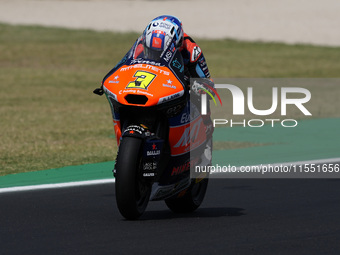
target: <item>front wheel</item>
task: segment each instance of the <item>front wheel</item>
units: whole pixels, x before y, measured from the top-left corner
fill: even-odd
[[[140,173],[141,168],[142,146],[142,140],[134,137],[124,137],[120,144],[118,154],[116,161],[116,175],[115,185],[117,206],[120,212],[126,219],[133,220],[141,216],[144,212],[147,206],[150,197],[151,189],[151,185],[143,180]]]

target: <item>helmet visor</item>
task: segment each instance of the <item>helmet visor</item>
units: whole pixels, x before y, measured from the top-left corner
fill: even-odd
[[[147,60],[148,59],[156,61],[159,61],[161,57],[163,50],[161,49],[154,49],[150,48],[145,45],[144,48],[144,56]]]

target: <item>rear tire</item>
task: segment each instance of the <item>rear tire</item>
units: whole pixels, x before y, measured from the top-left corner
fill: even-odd
[[[190,186],[184,195],[180,197],[176,196],[165,200],[166,205],[167,205],[170,210],[176,213],[189,213],[195,211],[201,204],[205,196],[208,184],[208,178],[206,178],[196,183],[196,179],[192,180],[192,182]]]
[[[121,214],[127,219],[134,220],[140,217],[144,212],[147,206],[150,197],[151,189],[151,185],[143,180],[140,173],[141,167],[142,144],[142,140],[134,137],[124,137],[120,144],[115,169],[116,167],[116,176],[115,185],[117,206]]]
[[[181,196],[181,192],[175,196],[165,200],[166,204],[170,210],[176,213],[189,213],[194,211],[200,206],[204,199],[208,184],[209,176],[204,177],[206,178],[201,179],[195,178],[197,179],[192,179],[190,186],[185,193]],[[210,138],[206,145],[206,150],[201,157],[205,157],[206,164],[211,166],[212,138]]]

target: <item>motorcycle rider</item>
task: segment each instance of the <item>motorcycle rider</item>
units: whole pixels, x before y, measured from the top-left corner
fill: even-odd
[[[169,15],[163,15],[155,18],[149,23],[141,36],[139,45],[136,47],[135,56],[136,58],[143,50],[144,57],[156,59],[159,56],[149,56],[152,54],[162,53],[168,42],[175,39],[176,46],[181,54],[184,62],[184,67],[185,79],[189,85],[190,83],[190,78],[205,78],[205,82],[208,87],[204,87],[207,89],[213,94],[214,94],[209,88],[208,86],[214,87],[206,61],[201,49],[191,37],[183,31],[182,22],[177,17]],[[207,115],[203,115],[202,117],[207,130],[206,132],[208,137],[212,136],[213,129],[212,120],[211,122],[209,105],[208,103],[208,108]],[[198,88],[192,89],[197,95],[204,92]]]
[[[120,62],[104,77],[103,81],[124,64],[127,58],[133,54],[134,59],[141,57],[154,60],[158,60],[163,52],[165,48],[167,48],[171,42],[175,41],[175,47],[178,49],[182,56],[184,64],[184,68],[185,80],[188,85],[188,89],[190,86],[190,78],[206,78],[205,80],[208,84],[208,89],[209,91],[209,86],[214,87],[206,61],[201,49],[191,37],[183,31],[182,22],[177,17],[169,15],[162,15],[155,18],[149,23],[141,36],[136,41],[133,48],[135,49],[132,54],[131,49]],[[203,120],[206,126],[208,138],[212,135],[213,127],[210,117],[209,103],[208,108],[207,115],[203,115]],[[198,95],[203,91],[196,87],[193,92]],[[93,92],[99,95],[103,93],[102,89],[98,89]],[[213,95],[214,93],[210,90]]]

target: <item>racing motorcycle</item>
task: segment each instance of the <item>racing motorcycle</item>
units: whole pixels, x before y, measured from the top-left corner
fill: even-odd
[[[173,47],[169,46],[158,60],[152,60],[135,55],[136,44],[117,66],[109,72],[103,80],[102,87],[93,92],[97,94],[105,94],[111,108],[118,149],[114,170],[116,199],[118,209],[125,218],[131,220],[139,218],[144,212],[149,201],[164,200],[169,209],[177,213],[191,212],[197,209],[203,201],[208,186],[208,175],[203,173],[194,177],[190,175],[190,169],[196,165],[211,165],[211,147],[211,138],[208,139],[198,104],[193,103],[190,99],[190,93],[184,77],[184,66],[181,54]]]

